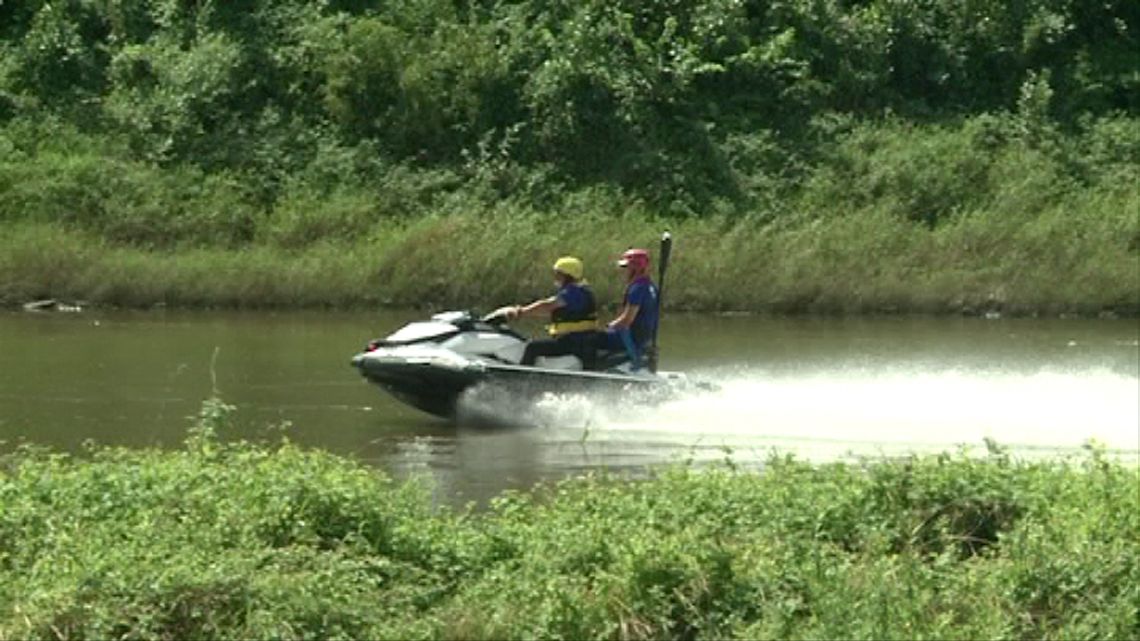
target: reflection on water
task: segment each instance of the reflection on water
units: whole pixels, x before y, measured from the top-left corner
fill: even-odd
[[[277,439],[283,433],[301,444],[326,448],[382,467],[399,476],[430,476],[441,500],[458,503],[578,472],[604,468],[638,472],[648,465],[681,460],[714,461],[729,456],[740,465],[758,464],[774,450],[817,460],[849,456],[952,450],[963,444],[982,451],[988,437],[1027,457],[1072,452],[1092,438],[1124,458],[1137,459],[1140,356],[1136,321],[929,319],[781,319],[688,315],[670,315],[662,326],[663,366],[717,382],[720,390],[645,407],[618,400],[551,395],[525,411],[530,428],[489,430],[448,424],[403,406],[362,381],[347,361],[364,341],[420,316],[413,312],[376,314],[118,313],[96,311],[70,315],[0,313],[0,438],[11,445],[24,439],[76,451],[85,439],[131,446],[179,446],[191,417],[214,386],[239,409],[233,437]]]

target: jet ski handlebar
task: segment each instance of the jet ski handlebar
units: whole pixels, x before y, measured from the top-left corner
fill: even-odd
[[[506,323],[510,318],[510,313],[516,308],[513,306],[503,306],[485,315],[481,319],[482,321],[490,324],[497,325]]]

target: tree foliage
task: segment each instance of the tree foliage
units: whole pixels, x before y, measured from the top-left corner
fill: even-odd
[[[0,3],[0,121],[54,116],[91,133],[129,141],[133,160],[245,175],[265,203],[274,200],[289,177],[305,171],[329,149],[344,148],[374,159],[373,164],[463,170],[490,151],[505,167],[540,175],[545,183],[575,186],[609,182],[668,211],[701,212],[718,202],[755,204],[757,175],[786,172],[835,133],[827,123],[893,117],[915,122],[949,122],[986,113],[1034,111],[1037,120],[1065,130],[1079,130],[1103,117],[1122,113],[1134,118],[1140,108],[1140,5],[1130,0],[971,0],[964,2],[856,0],[582,0],[319,0],[23,0]],[[368,180],[369,175],[351,174],[343,180]]]

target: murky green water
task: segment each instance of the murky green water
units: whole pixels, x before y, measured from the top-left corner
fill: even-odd
[[[448,424],[404,406],[364,382],[347,362],[366,340],[422,316],[415,312],[353,314],[349,313],[84,312],[76,313],[0,313],[0,436],[7,449],[24,440],[78,452],[86,439],[116,445],[178,447],[193,416],[213,388],[239,408],[235,437],[276,439],[283,432],[296,442],[350,455],[400,475],[427,473],[436,481],[440,498],[458,503],[588,469],[631,469],[680,459],[760,461],[774,449],[812,458],[952,449],[961,444],[980,447],[987,436],[1027,454],[1076,451],[1090,437],[1129,458],[1136,453],[1140,328],[1135,320],[833,319],[766,319],[748,316],[670,315],[662,325],[663,366],[720,382],[720,391],[638,410],[571,397],[546,399],[534,410],[538,428],[490,431]]]

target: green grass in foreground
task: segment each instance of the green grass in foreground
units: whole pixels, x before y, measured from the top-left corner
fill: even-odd
[[[0,476],[0,638],[581,638],[630,639],[797,638],[1126,639],[1139,637],[1140,515],[1137,468],[1110,461],[1094,450],[1071,461],[1018,462],[995,450],[982,459],[956,455],[816,466],[774,456],[762,472],[674,467],[639,481],[593,476],[502,496],[483,514],[432,508],[426,491],[330,454],[289,445],[226,444],[213,435],[224,428],[228,407],[211,399],[181,451],[96,448],[83,460],[27,448],[5,459]]]

